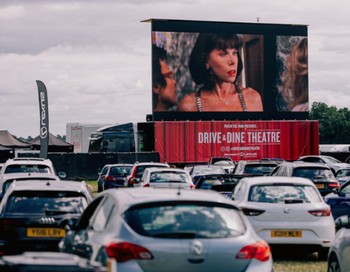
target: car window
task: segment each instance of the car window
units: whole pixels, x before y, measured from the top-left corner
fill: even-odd
[[[336,177],[341,177],[350,176],[350,169],[345,169],[343,170],[339,170],[337,173]]]
[[[81,214],[87,206],[88,204],[86,197],[82,194],[77,192],[57,191],[14,191],[9,197],[6,204],[4,211],[6,213],[33,213],[44,214],[48,216],[56,214],[69,213],[77,213]]]
[[[298,177],[304,177],[310,179],[318,179],[316,178],[330,179],[334,178],[334,175],[332,171],[328,169],[320,168],[295,168],[293,171],[293,176]]]
[[[239,182],[235,188],[233,193],[232,195],[232,199],[237,200],[238,200],[238,201],[243,199],[245,190],[246,190],[246,186],[245,182]]]
[[[340,192],[344,194],[350,194],[350,183],[347,183],[346,185],[342,187]]]
[[[35,173],[33,172],[42,173],[47,173],[52,174],[51,168],[45,165],[8,165],[5,170],[4,172],[5,174],[18,173]]]
[[[246,174],[261,175],[265,175],[271,173],[272,171],[276,166],[277,165],[269,164],[248,164],[245,166],[244,173]]]
[[[131,173],[130,172],[131,167],[121,166],[114,166],[116,167],[111,167],[110,172],[111,175],[121,175],[119,176],[124,175],[124,176]]]
[[[150,182],[153,183],[163,183],[172,182],[185,183],[189,181],[188,177],[189,176],[184,173],[175,172],[166,171],[168,172],[152,172],[150,176]]]
[[[110,167],[106,166],[102,169],[101,174],[101,175],[105,175],[107,172],[109,168]]]
[[[96,211],[95,215],[90,219],[92,219],[89,223],[89,227],[95,231],[103,231],[106,226],[110,217],[112,214],[115,206],[114,205],[114,201],[107,197],[106,197],[103,202]]]
[[[216,206],[194,203],[183,203],[179,204],[173,203],[157,203],[157,205],[135,207],[129,210],[124,214],[124,218],[131,228],[141,235],[145,236],[161,238],[172,238],[177,239],[186,238],[223,238],[241,235],[245,232],[245,225],[238,211],[228,206]]]
[[[322,200],[314,187],[307,185],[272,185],[268,184],[266,185],[260,185],[252,186],[249,191],[248,197],[248,201],[253,202],[283,203],[284,202],[289,201],[293,202],[298,203],[297,199],[305,202],[310,202],[312,203],[321,202]]]

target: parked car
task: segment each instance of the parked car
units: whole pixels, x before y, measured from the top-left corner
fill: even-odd
[[[2,184],[7,177],[11,177],[15,174],[18,177],[22,176],[25,177],[34,173],[40,173],[44,174],[53,175],[64,178],[66,173],[60,171],[60,175],[57,174],[52,162],[48,159],[38,158],[33,157],[27,158],[21,157],[19,158],[8,159],[4,164],[0,171],[0,189],[2,186]]]
[[[21,254],[0,256],[0,271],[5,272],[62,272],[60,271],[69,272],[107,272],[107,269],[103,268],[100,263],[92,263],[85,259],[79,257],[73,254],[66,253],[60,252],[47,252],[42,252],[41,251],[39,255],[38,252],[25,252]]]
[[[233,191],[235,187],[238,183],[243,177],[247,177],[245,175],[223,174],[210,174],[206,175],[203,175],[198,178],[195,189],[209,190],[213,190],[218,192],[222,194],[226,197],[231,199],[231,196]]]
[[[26,175],[10,174],[6,175],[5,179],[3,181],[0,194],[0,200],[1,200],[9,187],[14,181],[25,181],[29,182],[33,180],[53,181],[61,181],[57,176],[53,174],[39,173],[29,173]]]
[[[298,161],[308,162],[315,163],[320,163],[329,166],[332,170],[335,175],[337,171],[342,168],[350,168],[350,164],[346,163],[344,163],[335,158],[331,156],[321,155],[306,155],[308,156],[303,156],[298,159]]]
[[[340,184],[341,185],[347,182],[348,181],[350,181],[350,168],[343,168],[341,169],[340,169],[336,172],[335,177],[338,181]]]
[[[232,198],[235,205],[239,206],[247,217],[257,233],[260,237],[269,243],[273,250],[285,249],[292,250],[303,250],[303,252],[318,252],[319,259],[326,259],[331,242],[335,234],[335,224],[332,216],[330,207],[324,201],[320,193],[313,182],[308,179],[295,177],[278,177],[265,176],[263,177],[250,177],[241,179],[235,188]]]
[[[98,190],[97,188],[98,192],[104,191],[103,190],[103,180],[110,166],[110,164],[105,164],[107,165],[104,165],[100,172],[98,174],[97,182]]]
[[[114,188],[126,187],[125,186],[125,185],[127,177],[130,173],[133,164],[124,164],[121,163],[117,164],[110,164],[104,176],[103,174],[102,180],[103,190]]]
[[[78,220],[83,211],[92,200],[92,196],[85,182],[66,181],[58,182],[54,181],[32,180],[30,182],[24,181],[14,181],[7,190],[0,204],[0,254],[17,254],[26,251],[58,251],[58,243],[66,233],[65,227],[74,223],[74,221]]]
[[[229,160],[224,160],[220,161],[217,161],[212,164],[212,165],[221,167],[222,168],[228,173],[233,173],[236,166],[237,165],[233,162]]]
[[[350,249],[350,223],[349,216],[342,216],[336,219],[336,225],[337,231],[335,237],[332,242],[328,255],[327,264],[328,268],[327,269],[328,272],[343,272],[350,271],[349,253]]]
[[[177,168],[173,168],[163,167],[159,168],[155,167],[145,169],[141,178],[139,182],[136,181],[134,184],[134,187],[153,187],[162,188],[193,189],[195,187],[189,174],[186,170]]]
[[[194,165],[190,172],[190,175],[194,184],[196,185],[197,182],[200,177],[201,176],[209,174],[226,174],[226,172],[222,167],[215,165],[210,165],[207,164],[203,165]]]
[[[340,188],[335,189],[330,193],[325,196],[324,197],[325,202],[331,207],[332,214],[334,218],[335,219],[343,215],[349,215],[350,217],[350,181],[341,186]]]
[[[259,160],[242,160],[238,162],[235,169],[233,173],[237,175],[244,175],[250,174],[248,175],[258,176],[269,175],[273,170],[273,169],[281,163],[281,160],[273,159],[263,159]]]
[[[316,163],[296,162],[285,162],[280,164],[274,169],[270,175],[273,176],[301,177],[310,179],[316,186],[320,192],[322,196],[324,196],[330,193],[335,189],[340,187],[340,183],[336,180],[334,175],[331,169],[327,166],[323,164]]]
[[[139,182],[141,177],[142,177],[143,172],[146,168],[155,167],[165,167],[169,168],[170,167],[168,163],[150,162],[135,162],[132,167],[130,171],[130,174],[127,176],[125,184],[125,187],[133,187],[135,182],[136,183]]]
[[[116,260],[116,268],[117,272],[132,271],[154,272],[167,271],[189,271],[193,272],[220,271],[272,271],[272,257],[268,244],[256,235],[248,220],[230,200],[213,191],[160,189],[160,188],[126,188],[122,190],[107,190],[98,195],[85,211],[74,231],[69,231],[59,245],[61,251],[76,254],[84,258],[105,264],[108,257]]]

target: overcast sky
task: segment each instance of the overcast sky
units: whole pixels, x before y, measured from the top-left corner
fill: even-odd
[[[309,49],[309,84],[310,102],[321,102],[341,108],[350,107],[350,26],[350,8],[347,0],[281,0],[277,1],[245,0],[103,0],[0,0],[0,130],[6,130],[18,137],[38,136],[39,132],[39,113],[36,80],[43,80],[48,90],[50,133],[66,135],[66,124],[74,122],[108,124],[145,121],[146,115],[151,113],[151,24],[140,21],[151,18],[256,23],[259,16],[261,23],[291,24],[308,25]]]

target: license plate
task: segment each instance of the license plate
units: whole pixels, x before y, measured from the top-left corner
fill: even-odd
[[[271,233],[271,237],[281,237],[294,238],[298,238],[302,237],[302,231],[300,230],[272,230]]]
[[[30,237],[53,237],[51,238],[60,237],[64,237],[65,235],[65,229],[55,228],[28,228],[27,231],[27,236]]]
[[[322,189],[324,188],[324,184],[316,184],[316,187]]]

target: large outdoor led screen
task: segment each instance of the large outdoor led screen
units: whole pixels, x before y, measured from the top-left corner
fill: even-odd
[[[151,20],[152,24],[152,100],[153,120],[230,120],[309,119],[308,83],[307,25],[291,25],[252,23],[239,23],[169,20]]]

